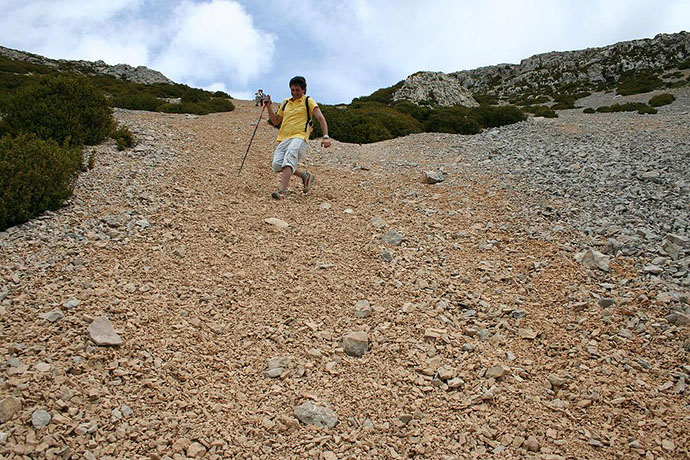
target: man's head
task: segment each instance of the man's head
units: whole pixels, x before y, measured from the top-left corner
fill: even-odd
[[[299,76],[294,76],[290,81],[289,85],[291,90],[291,94],[293,98],[298,99],[302,97],[306,92],[307,85],[305,77]]]

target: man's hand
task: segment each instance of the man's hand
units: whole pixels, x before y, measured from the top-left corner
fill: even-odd
[[[263,100],[264,106],[270,106],[272,102],[271,99],[270,95],[265,95]]]
[[[327,148],[331,146],[331,139],[329,138],[323,138],[321,142],[322,147]]]

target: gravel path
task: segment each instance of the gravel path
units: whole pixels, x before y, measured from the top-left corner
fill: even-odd
[[[118,111],[116,117],[135,131],[140,143],[133,151],[117,152],[111,145],[98,146],[95,169],[81,176],[71,205],[0,234],[0,351],[6,363],[0,371],[0,454],[6,458],[445,458],[686,458],[690,453],[688,406],[688,253],[688,94],[679,92],[679,100],[654,116],[565,112],[556,120],[533,120],[471,136],[422,134],[365,146],[337,143],[324,150],[314,140],[307,163],[318,178],[313,192],[302,194],[297,180],[287,202],[272,202],[269,197],[278,182],[268,166],[276,132],[269,125],[261,125],[241,177],[236,175],[258,112],[251,102],[238,101],[235,112],[201,117]],[[107,317],[123,342],[118,346],[97,346],[87,327],[101,315]],[[434,186],[423,183],[424,171],[444,170],[447,180]],[[598,267],[575,261],[575,254],[594,248]]]

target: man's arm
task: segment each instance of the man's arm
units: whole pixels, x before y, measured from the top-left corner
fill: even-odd
[[[313,112],[315,117],[318,121],[321,127],[324,137],[322,140],[321,145],[326,148],[330,147],[331,143],[328,133],[328,126],[326,120],[319,107],[315,107]]]
[[[270,95],[267,95],[264,100],[264,104],[268,109],[268,114],[272,124],[277,127],[278,126],[282,123],[283,117],[278,115],[273,111],[271,97],[270,99]]]

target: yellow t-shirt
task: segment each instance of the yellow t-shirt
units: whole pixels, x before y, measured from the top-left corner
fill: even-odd
[[[308,142],[309,135],[311,131],[311,126],[308,126],[305,132],[305,125],[307,122],[307,116],[305,100],[307,96],[305,95],[301,98],[294,101],[287,99],[282,102],[276,115],[283,117],[278,136],[278,142],[291,138],[301,138]],[[314,108],[319,107],[311,96],[308,101],[309,109],[313,119]]]

